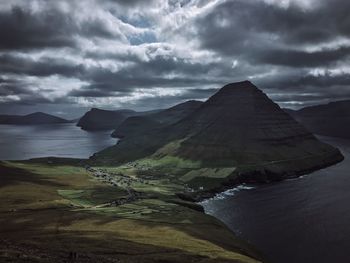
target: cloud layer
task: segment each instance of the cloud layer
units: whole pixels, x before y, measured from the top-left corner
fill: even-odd
[[[282,0],[149,0],[99,0],[64,0],[60,1],[36,0],[16,0],[0,2],[0,112],[14,113],[40,110],[75,116],[90,107],[148,109],[168,106],[189,99],[203,99],[214,93],[216,89],[229,82],[249,79],[258,85],[283,107],[298,107],[335,100],[350,98],[350,69],[349,65],[350,45],[350,20],[348,14],[350,2],[345,0]]]

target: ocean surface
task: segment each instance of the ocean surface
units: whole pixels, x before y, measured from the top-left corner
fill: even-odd
[[[265,255],[269,262],[274,263],[350,263],[350,141],[346,140],[326,137],[319,138],[341,149],[345,159],[342,163],[336,165],[299,178],[262,186],[240,186],[218,195],[214,198],[203,202],[206,212],[213,215],[221,220],[239,236],[252,244]]]
[[[116,139],[110,137],[111,131],[88,132],[82,130],[74,124],[67,124],[38,125],[34,126],[10,125],[0,125],[0,160],[18,160],[49,156],[77,158],[87,158],[96,152],[116,143]]]

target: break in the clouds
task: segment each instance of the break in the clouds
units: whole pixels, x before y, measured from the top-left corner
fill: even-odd
[[[14,113],[40,110],[75,116],[90,107],[113,108],[130,108],[142,110],[166,107],[188,99],[205,99],[226,83],[248,79],[257,84],[283,107],[292,107],[350,98],[350,56],[350,20],[348,14],[350,4],[348,0],[205,0],[63,0],[59,1],[41,0],[22,0],[0,1],[0,112]]]

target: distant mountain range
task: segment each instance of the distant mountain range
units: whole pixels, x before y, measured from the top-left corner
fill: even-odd
[[[210,176],[219,177],[210,179],[222,182],[229,175],[230,180],[259,181],[273,180],[293,176],[318,169],[340,161],[344,158],[337,149],[327,144],[321,142],[270,99],[254,85],[248,81],[244,81],[227,85],[203,103],[196,103],[189,114],[174,122],[157,127],[156,120],[151,118],[141,124],[130,124],[126,127],[149,126],[155,125],[153,129],[140,129],[139,134],[136,129],[132,130],[132,136],[127,136],[117,128],[115,134],[125,136],[117,145],[108,148],[94,155],[91,159],[91,163],[118,164],[136,161],[143,169],[179,175],[192,178],[202,177],[209,171]]]
[[[328,104],[306,107],[296,111],[288,109],[285,110],[297,120],[303,124],[309,131],[316,134],[329,136],[334,137],[338,137],[350,139],[350,100],[345,100],[343,101],[339,101],[328,103]]]
[[[70,123],[71,121],[58,117],[48,114],[40,112],[36,112],[26,115],[0,115],[0,124],[22,125],[34,125],[51,124]]]
[[[179,120],[197,108],[198,108],[201,102],[192,100],[174,106],[168,109],[162,110],[154,110],[142,112],[138,112],[131,110],[124,109],[122,110],[104,110],[96,108],[93,108],[85,114],[79,121],[77,125],[84,130],[115,130],[112,134],[113,137],[123,137],[127,135],[130,136],[136,132],[142,132],[151,129],[158,128],[165,125],[170,124]]]
[[[132,136],[135,134],[141,133],[174,123],[180,120],[197,109],[203,102],[192,100],[179,104],[167,109],[158,111],[153,113],[145,114],[141,116],[136,116],[130,117],[123,121],[112,134],[113,138],[114,137],[122,138],[126,136]]]

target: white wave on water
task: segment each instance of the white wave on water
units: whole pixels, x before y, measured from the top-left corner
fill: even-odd
[[[254,186],[248,185],[238,185],[238,186],[227,190],[223,192],[217,194],[213,197],[205,200],[199,203],[202,205],[204,205],[210,202],[210,201],[221,200],[222,200],[230,196],[234,196],[237,192],[244,190],[250,190],[255,188]]]

